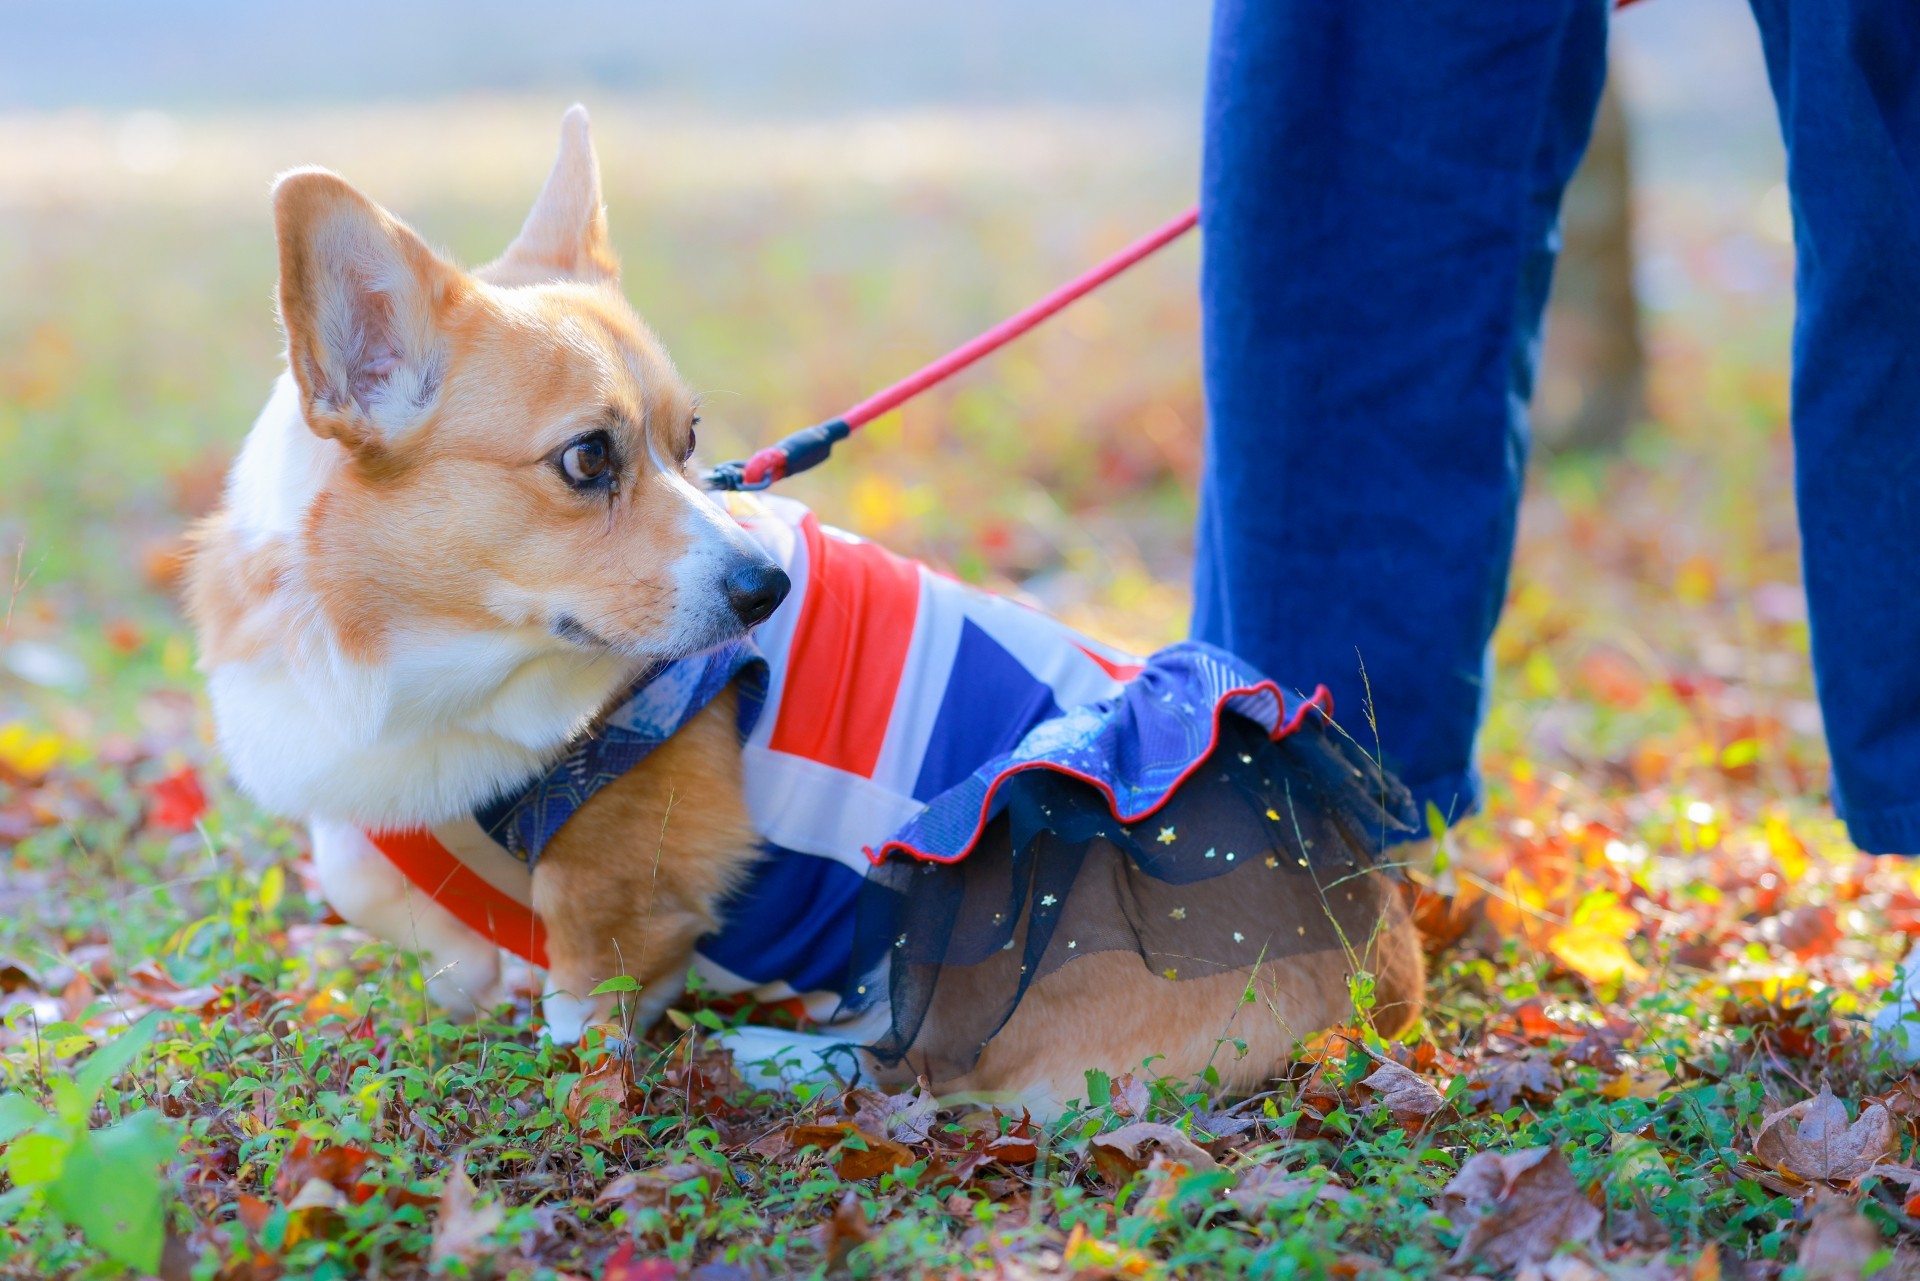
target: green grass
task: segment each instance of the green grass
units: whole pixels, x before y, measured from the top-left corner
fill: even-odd
[[[1804,1184],[1754,1161],[1762,1116],[1828,1083],[1855,1108],[1899,1078],[1867,1051],[1858,1017],[1920,919],[1920,894],[1905,864],[1856,861],[1829,814],[1796,583],[1782,371],[1785,310],[1699,296],[1655,322],[1654,417],[1618,461],[1560,460],[1535,476],[1483,748],[1489,805],[1448,837],[1443,883],[1460,935],[1436,951],[1427,1020],[1406,1043],[1317,1050],[1231,1119],[1196,1084],[1155,1080],[1151,1064],[1090,1064],[1089,1103],[1039,1133],[1030,1163],[970,1159],[1018,1119],[951,1108],[884,1175],[842,1178],[858,1161],[787,1144],[794,1123],[844,1119],[845,1100],[756,1095],[699,1048],[710,1009],[662,1027],[630,1057],[542,1044],[525,1000],[469,1027],[439,1019],[410,960],[326,919],[299,833],[255,811],[222,780],[182,625],[146,565],[208,496],[274,371],[271,240],[263,202],[199,207],[120,204],[0,216],[0,528],[20,567],[4,640],[76,662],[78,684],[55,688],[0,674],[0,1138],[0,1275],[202,1277],[819,1275],[1432,1276],[1448,1270],[1470,1224],[1440,1193],[1473,1155],[1555,1144],[1605,1220],[1588,1261],[1624,1277],[1716,1253],[1728,1277],[1788,1270],[1805,1235]],[[1189,248],[863,438],[794,489],[835,520],[1143,647],[1181,634],[1199,416]],[[1023,301],[1182,202],[1188,178],[1172,164],[1043,209],[1016,183],[969,178],[907,190],[628,194],[613,206],[631,294],[706,395],[708,453],[721,458],[832,411]],[[1116,1186],[1095,1164],[1093,1138],[1146,1117],[1186,1130],[1223,1168],[1150,1169]],[[407,213],[470,261],[487,257],[519,221],[520,189]],[[1425,1120],[1396,1117],[1361,1082],[1385,1058],[1404,1060],[1449,1100]],[[186,765],[204,777],[212,804],[193,831],[156,823],[155,785]],[[1851,1191],[1891,1252],[1915,1226],[1886,1185]],[[1312,1185],[1242,1210],[1225,1196],[1261,1171],[1287,1171]]]

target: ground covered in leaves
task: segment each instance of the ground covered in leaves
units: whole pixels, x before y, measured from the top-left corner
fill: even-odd
[[[1873,1054],[1863,1018],[1920,922],[1920,882],[1908,864],[1855,857],[1828,811],[1787,480],[1783,306],[1722,288],[1720,247],[1734,234],[1782,281],[1784,251],[1725,211],[1649,196],[1670,291],[1655,321],[1653,417],[1622,458],[1553,461],[1534,477],[1484,748],[1488,806],[1447,834],[1437,868],[1409,884],[1433,959],[1427,1020],[1396,1045],[1347,1028],[1314,1040],[1265,1094],[1226,1102],[1141,1064],[1091,1064],[1082,1105],[1056,1123],[834,1089],[797,1099],[750,1091],[701,1037],[738,1013],[690,1005],[631,1055],[544,1045],[526,999],[473,1026],[440,1020],[408,959],[328,919],[297,832],[254,812],[225,782],[169,591],[174,534],[205,503],[273,369],[264,174],[305,154],[246,168],[232,205],[10,211],[0,265],[0,513],[9,542],[0,727],[0,1275],[232,1278],[458,1275],[605,1278],[842,1276],[1810,1278],[1920,1275],[1920,1083]],[[1087,197],[1050,212],[1008,195],[1033,185],[974,156],[956,172],[713,197],[615,191],[634,296],[702,386],[716,455],[811,419],[1020,302],[1181,200],[1186,170],[1148,147],[1055,184]],[[887,423],[798,490],[831,518],[1143,647],[1177,635],[1198,435],[1190,258],[1173,257],[1076,312],[994,366]],[[472,205],[406,210],[480,259],[513,230],[526,180]],[[1075,122],[1038,120],[1008,135],[1059,142],[1057,166],[1088,165]]]

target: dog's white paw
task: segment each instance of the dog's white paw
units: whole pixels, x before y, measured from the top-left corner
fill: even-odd
[[[1916,944],[1896,971],[1895,982],[1889,990],[1887,1003],[1874,1017],[1875,1038],[1904,1064],[1920,1063],[1920,944]]]
[[[426,986],[429,998],[454,1022],[469,1022],[508,1000],[508,993],[499,978],[498,952],[490,954],[484,953],[465,959],[448,961],[427,978]]]
[[[595,1018],[599,1003],[596,999],[576,997],[564,992],[550,991],[542,996],[542,1010],[545,1020],[547,1037],[556,1045],[573,1045],[578,1043]]]
[[[740,1026],[714,1034],[709,1040],[730,1051],[741,1079],[754,1088],[789,1091],[800,1085],[831,1086],[861,1084],[866,1078],[865,1065],[858,1051],[842,1037],[754,1026]]]

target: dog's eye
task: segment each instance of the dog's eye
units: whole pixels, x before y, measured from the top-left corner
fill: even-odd
[[[610,439],[605,432],[594,432],[571,443],[561,452],[557,464],[564,478],[577,489],[591,489],[603,486],[612,478],[612,452]]]
[[[680,461],[684,463],[691,458],[697,446],[697,435],[696,428],[700,420],[697,416],[690,419],[687,441],[681,455]]]

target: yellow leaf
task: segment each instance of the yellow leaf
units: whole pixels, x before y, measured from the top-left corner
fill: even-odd
[[[36,732],[19,722],[12,722],[0,727],[0,761],[14,772],[30,779],[37,779],[45,775],[65,752],[67,744],[58,735],[48,732]]]
[[[1691,606],[1701,605],[1711,600],[1717,592],[1717,581],[1712,562],[1702,555],[1694,555],[1686,560],[1677,570],[1674,585],[1674,594],[1681,604]]]
[[[901,512],[900,487],[883,475],[868,472],[856,482],[850,496],[856,527],[861,533],[874,533],[886,530],[898,522]]]
[[[1793,883],[1799,881],[1808,872],[1811,862],[1804,844],[1778,813],[1769,813],[1766,817],[1764,827],[1766,841],[1769,852],[1779,866],[1786,882]]]
[[[1570,921],[1570,928],[1588,928],[1624,939],[1640,926],[1639,915],[1621,901],[1618,894],[1609,890],[1596,890],[1585,895],[1576,906]]]
[[[1571,970],[1596,983],[1607,983],[1621,978],[1636,981],[1645,979],[1648,973],[1631,955],[1621,937],[1587,926],[1575,926],[1556,933],[1549,946],[1551,953]]]
[[[160,661],[161,669],[170,681],[181,681],[191,675],[193,664],[193,649],[183,636],[175,634],[167,637],[161,648]]]
[[[1154,1270],[1152,1259],[1141,1252],[1120,1244],[1102,1241],[1087,1234],[1083,1225],[1075,1224],[1063,1253],[1063,1261],[1073,1271],[1102,1272],[1112,1275],[1135,1277],[1145,1276]]]
[[[259,892],[259,904],[262,912],[272,912],[283,899],[285,884],[285,869],[277,863],[268,867],[262,877]]]

